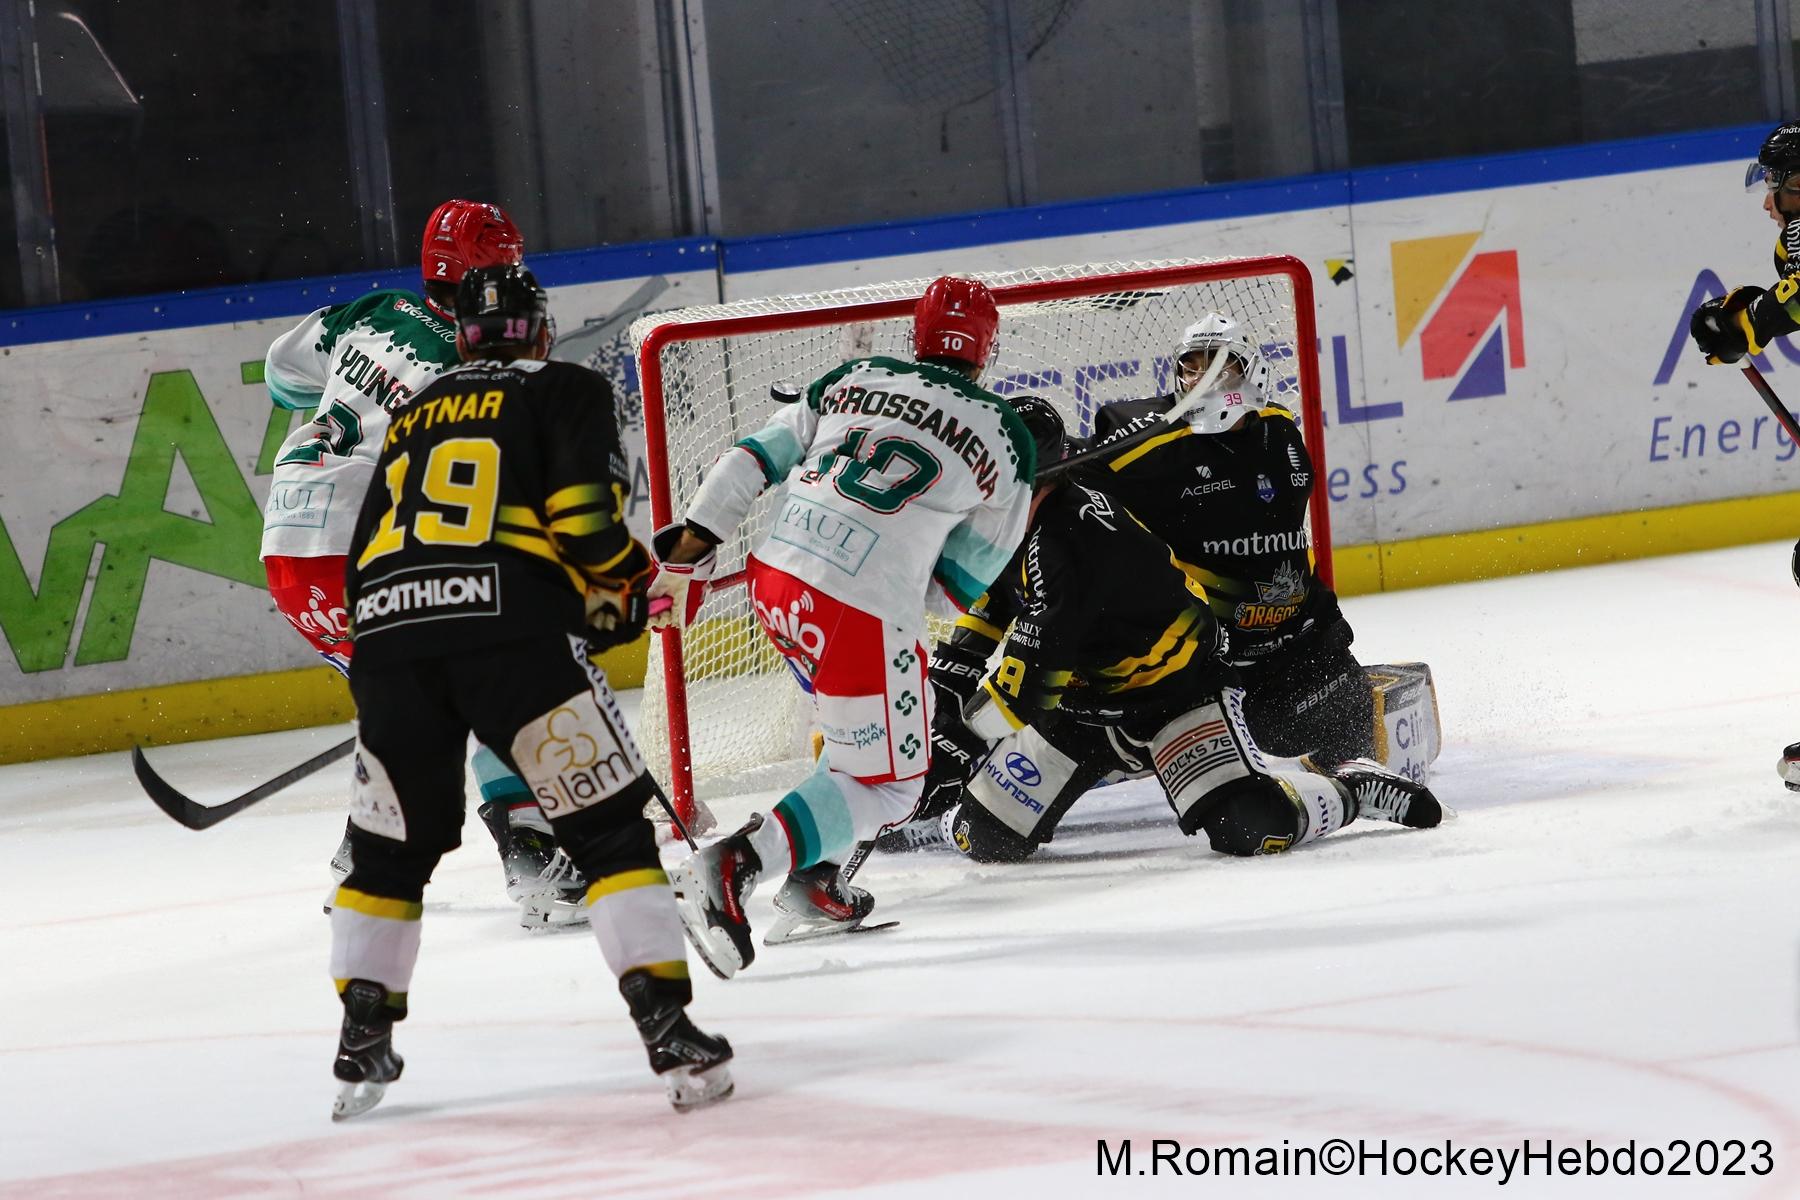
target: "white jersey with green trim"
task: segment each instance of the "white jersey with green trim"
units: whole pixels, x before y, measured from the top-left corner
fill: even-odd
[[[723,537],[740,525],[758,492],[785,481],[768,535],[754,551],[755,557],[862,611],[907,629],[919,629],[927,609],[947,614],[964,610],[983,593],[1007,562],[1024,534],[1036,465],[1033,439],[1011,406],[954,371],[932,364],[874,356],[845,363],[812,383],[802,401],[784,407],[765,427],[735,443],[711,469],[684,517]]]
[[[346,554],[392,413],[457,360],[454,325],[415,293],[392,289],[371,292],[349,303],[317,310],[271,345],[265,363],[265,381],[275,405],[290,409],[318,408],[314,418],[290,434],[277,457],[265,511],[261,556],[313,557]]]

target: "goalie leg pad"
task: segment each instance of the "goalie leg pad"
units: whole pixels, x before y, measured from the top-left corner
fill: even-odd
[[[1441,728],[1434,682],[1429,666],[1421,662],[1372,665],[1365,669],[1373,691],[1373,717],[1374,747],[1370,757],[1386,768],[1421,785],[1428,783],[1429,769],[1441,749]]]
[[[1248,731],[1243,714],[1243,690],[1227,686],[1215,698],[1165,724],[1150,741],[1152,761],[1183,833],[1191,836],[1200,829],[1207,810],[1215,796],[1224,796],[1229,785],[1270,774],[1269,764]]]
[[[1068,804],[1058,804],[1077,782],[1082,792],[1093,783],[1095,773],[1079,771],[1080,763],[1053,744],[1033,726],[1027,725],[1000,740],[967,784],[963,812],[977,806],[998,824],[1033,846],[1047,840],[1057,817]]]
[[[1279,853],[1334,832],[1347,823],[1348,811],[1342,791],[1328,778],[1308,772],[1282,770],[1274,774],[1233,781],[1218,790],[1207,802],[1202,822],[1213,850],[1238,857]]]
[[[966,857],[979,863],[1012,863],[1022,861],[1034,853],[1040,843],[1015,831],[980,804],[972,801],[966,801],[945,817],[951,842]]]

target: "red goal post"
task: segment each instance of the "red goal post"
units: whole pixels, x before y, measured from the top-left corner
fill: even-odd
[[[1094,264],[969,273],[988,284],[1001,310],[1001,327],[995,356],[980,382],[1001,395],[1030,392],[1055,402],[1073,432],[1086,433],[1098,404],[1168,393],[1171,350],[1183,329],[1209,311],[1224,312],[1250,327],[1272,368],[1274,399],[1298,410],[1315,469],[1309,522],[1319,576],[1330,586],[1332,566],[1314,295],[1309,269],[1291,255],[1226,259]],[[773,408],[769,388],[778,381],[804,385],[842,362],[872,353],[908,357],[912,307],[929,280],[917,279],[802,295],[763,298],[645,315],[630,328],[640,375],[652,515],[659,528],[683,513],[707,466],[734,441],[762,426]],[[719,548],[720,571],[695,622],[685,634],[669,631],[652,639],[640,728],[646,760],[663,775],[685,820],[699,791],[787,787],[807,762],[807,724],[800,692],[757,628],[742,583],[744,560],[767,530],[773,487],[734,536]]]

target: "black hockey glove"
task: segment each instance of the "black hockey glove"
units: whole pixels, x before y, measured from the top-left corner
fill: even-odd
[[[1754,300],[1764,294],[1761,288],[1749,286],[1734,289],[1724,297],[1707,300],[1696,309],[1690,318],[1690,333],[1710,364],[1733,364],[1758,347],[1751,347],[1746,310]]]
[[[598,654],[617,646],[634,642],[644,634],[648,616],[649,596],[642,587],[631,587],[623,590],[593,589],[588,594],[588,626],[585,635],[590,654]]]
[[[956,715],[957,709],[939,708],[934,718],[931,733],[931,755],[922,795],[915,819],[937,816],[960,802],[965,787],[988,748],[986,743],[966,729]]]
[[[928,670],[928,679],[933,688],[938,713],[959,712],[974,692],[986,671],[986,662],[991,643],[985,649],[969,644],[954,634],[934,648]]]

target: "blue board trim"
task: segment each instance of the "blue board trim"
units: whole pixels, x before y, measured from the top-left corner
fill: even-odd
[[[1101,233],[1608,176],[1754,158],[1769,126],[1759,125],[1517,153],[1358,169],[1352,171],[924,219],[727,240],[696,238],[530,255],[528,261],[544,285],[556,287],[657,274],[711,270],[723,275],[1065,236]],[[417,288],[416,271],[403,269],[0,312],[0,347],[295,316],[323,305],[342,302],[377,287]]]
[[[383,288],[419,289],[417,268],[398,269],[74,304],[0,312],[0,347],[299,316],[319,307],[346,302],[368,291]],[[527,262],[542,283],[549,287],[718,268],[718,241],[708,238],[697,238],[528,255]]]

